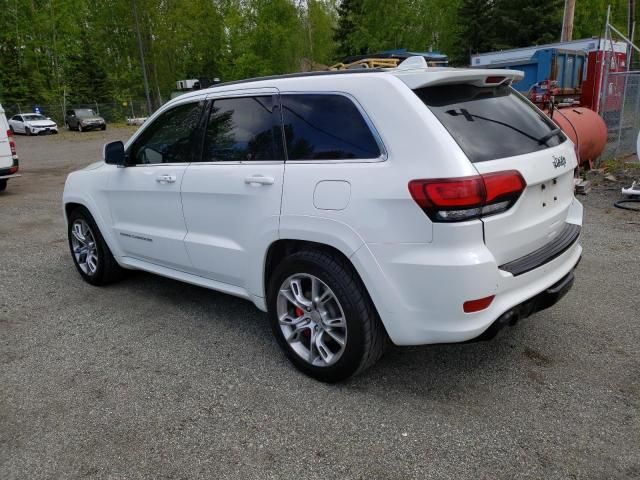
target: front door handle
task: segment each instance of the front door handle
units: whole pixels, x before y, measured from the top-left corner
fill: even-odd
[[[253,175],[255,176],[246,177],[245,179],[245,183],[249,185],[253,184],[260,185],[270,185],[274,184],[274,178],[260,175]]]
[[[178,178],[174,175],[162,174],[164,175],[159,175],[156,179],[157,182],[163,184],[174,183],[177,179]]]

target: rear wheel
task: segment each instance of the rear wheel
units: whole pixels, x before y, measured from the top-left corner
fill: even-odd
[[[103,125],[101,128],[102,131],[106,130],[107,126],[106,128],[106,125]]]
[[[69,215],[68,236],[70,249],[75,266],[82,277],[87,282],[96,286],[108,284],[123,278],[124,270],[117,263],[102,236],[95,222],[87,210],[83,208],[78,208]]]
[[[267,301],[272,330],[279,344],[291,362],[301,371],[319,380],[327,382],[337,382],[359,373],[375,363],[381,356],[388,341],[386,333],[368,293],[350,263],[339,255],[321,251],[302,251],[289,256],[277,267],[272,277]]]
[[[9,182],[5,179],[1,180],[0,181],[0,192],[1,192],[5,190],[7,186],[7,182]]]

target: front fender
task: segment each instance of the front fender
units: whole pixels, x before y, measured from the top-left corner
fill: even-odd
[[[105,190],[106,182],[106,177],[102,175],[91,175],[89,171],[78,171],[70,174],[67,178],[65,185],[63,196],[63,213],[67,226],[68,221],[66,205],[71,204],[77,204],[81,205],[89,211],[99,229],[101,234],[114,257],[118,260],[123,255],[118,244],[112,235],[110,217],[109,213],[104,208],[100,208],[100,203],[96,195],[103,195]],[[82,188],[78,187],[82,184]]]

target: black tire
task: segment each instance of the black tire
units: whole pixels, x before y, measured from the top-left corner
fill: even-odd
[[[81,276],[86,282],[95,286],[100,286],[109,284],[118,281],[124,277],[126,270],[119,266],[107,245],[90,213],[83,207],[78,207],[71,212],[68,219],[68,239],[71,256],[75,266]],[[92,274],[85,273],[79,264],[74,254],[72,240],[72,226],[77,219],[82,219],[88,224],[95,239],[98,261],[96,271]]]
[[[78,132],[82,133],[84,130],[83,131],[82,126],[79,121],[77,125]]]
[[[105,131],[107,127],[105,126],[107,125],[103,125],[101,128],[102,131]]]
[[[0,192],[6,190],[7,185],[8,181],[5,179],[1,180],[0,181]]]
[[[29,127],[25,127],[25,133],[27,136],[31,136],[32,134],[31,129],[30,131]]]
[[[320,381],[331,383],[339,382],[362,372],[374,364],[383,354],[389,340],[378,314],[361,280],[353,267],[344,257],[328,252],[312,250],[298,252],[289,256],[277,266],[271,278],[267,299],[270,324],[278,343],[295,367],[306,374]],[[335,364],[327,366],[319,366],[311,365],[294,351],[285,339],[278,320],[277,311],[277,299],[280,288],[284,281],[292,275],[301,273],[313,275],[321,280],[331,289],[337,298],[345,314],[348,334],[345,350]]]
[[[16,134],[15,133],[13,126],[10,126],[9,128],[12,134]]]

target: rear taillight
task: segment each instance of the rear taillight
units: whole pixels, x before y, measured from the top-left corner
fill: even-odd
[[[11,130],[7,130],[7,135],[9,142],[11,152],[13,159],[17,159],[18,158],[17,154],[16,147],[13,137],[13,134]]]
[[[459,178],[419,180],[412,180],[408,186],[411,195],[416,202],[433,222],[449,222],[464,221],[504,212],[514,205],[526,187],[526,183],[518,171],[512,170]]]

